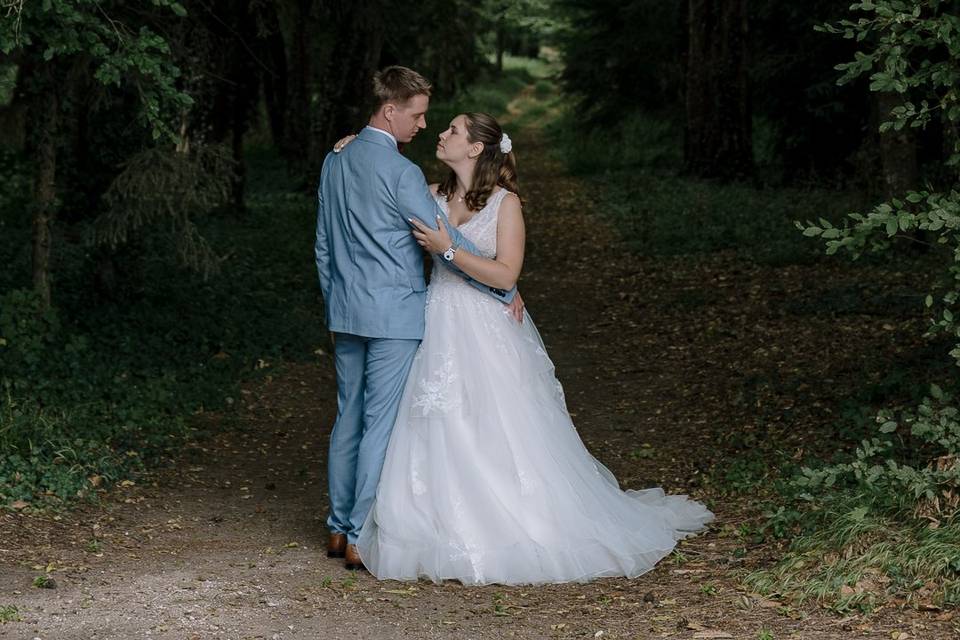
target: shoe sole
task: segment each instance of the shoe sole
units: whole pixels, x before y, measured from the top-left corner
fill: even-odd
[[[327,557],[330,558],[344,558],[345,556],[345,552],[329,551],[327,553]]]

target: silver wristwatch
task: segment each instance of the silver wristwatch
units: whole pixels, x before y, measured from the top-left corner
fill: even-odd
[[[455,254],[458,248],[456,245],[451,245],[448,249],[443,252],[442,256],[446,261],[451,262],[454,260]]]

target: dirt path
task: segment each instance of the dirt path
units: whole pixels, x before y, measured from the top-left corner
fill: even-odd
[[[655,485],[705,498],[720,518],[709,534],[684,543],[678,553],[638,580],[606,579],[583,585],[466,588],[456,584],[379,582],[366,573],[352,574],[324,556],[325,449],[335,409],[332,363],[325,354],[242,392],[235,427],[185,452],[173,469],[161,470],[149,484],[118,487],[100,507],[83,509],[55,519],[4,513],[0,519],[0,607],[17,607],[21,621],[0,624],[0,638],[83,639],[168,638],[172,639],[505,638],[890,638],[893,630],[918,638],[957,638],[957,623],[949,616],[888,609],[868,619],[842,618],[813,607],[797,609],[748,594],[739,584],[746,571],[768,560],[770,547],[752,548],[740,533],[750,514],[748,497],[722,497],[706,478],[721,472],[729,452],[772,434],[799,449],[829,417],[842,381],[861,374],[869,348],[899,348],[911,328],[891,329],[881,344],[863,344],[869,332],[848,330],[830,318],[807,313],[824,289],[854,282],[855,273],[823,267],[761,268],[724,254],[692,259],[641,259],[625,254],[614,231],[596,216],[592,187],[566,175],[535,132],[525,132],[515,143],[521,157],[529,228],[528,260],[521,287],[566,389],[569,408],[588,447],[631,489]],[[32,580],[47,571],[57,583],[54,589],[34,588]],[[859,328],[885,322],[880,316],[858,319]]]

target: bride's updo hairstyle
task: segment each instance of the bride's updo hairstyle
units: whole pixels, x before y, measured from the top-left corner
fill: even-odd
[[[478,211],[484,207],[496,186],[509,190],[519,197],[515,156],[513,152],[503,153],[499,146],[504,133],[498,122],[490,115],[478,112],[463,113],[466,119],[467,138],[470,143],[481,142],[485,148],[477,158],[471,188],[463,198],[469,210]],[[439,186],[437,191],[449,199],[456,193],[457,177],[452,169]]]

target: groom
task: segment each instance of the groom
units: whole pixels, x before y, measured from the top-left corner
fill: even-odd
[[[329,442],[328,473],[330,504],[328,557],[344,557],[348,569],[363,568],[355,543],[373,501],[405,381],[424,330],[425,285],[423,256],[407,221],[412,216],[435,229],[438,214],[447,227],[453,244],[438,261],[460,274],[470,284],[507,304],[516,319],[522,317],[522,305],[515,288],[508,292],[488,287],[465,276],[449,261],[458,248],[477,254],[475,247],[448,223],[431,195],[421,170],[398,152],[398,144],[409,143],[424,126],[432,86],[417,72],[395,65],[376,73],[373,84],[375,109],[366,126],[343,152],[328,154],[324,162],[318,192],[319,201],[315,252],[328,329],[333,333],[338,394],[338,416]]]

